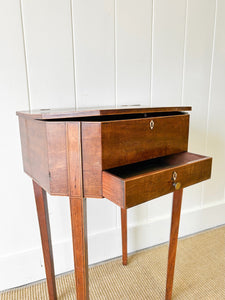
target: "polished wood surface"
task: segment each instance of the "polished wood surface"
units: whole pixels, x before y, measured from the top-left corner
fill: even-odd
[[[210,178],[212,159],[207,157],[187,152],[188,144],[189,115],[183,111],[190,111],[190,107],[169,107],[155,108],[145,107],[104,108],[77,110],[43,110],[28,112],[18,112],[19,120],[24,171],[33,179],[45,264],[49,295],[50,299],[56,299],[56,291],[54,277],[54,268],[47,206],[46,191],[51,194],[68,196],[70,200],[71,221],[75,271],[77,300],[89,300],[86,201],[86,197],[95,198],[105,197],[121,207],[122,258],[123,264],[127,265],[127,208],[137,205],[170,192],[174,192],[170,242],[168,264],[166,299],[171,299],[179,222],[182,193],[183,188],[196,183]]]
[[[47,149],[48,160],[49,172],[50,194],[55,195],[69,195],[68,189],[69,191],[68,180],[67,176],[68,174],[68,169],[67,160],[68,162],[67,153],[67,147],[66,145],[67,141],[67,137],[65,133],[66,131],[66,123],[59,122],[57,123],[45,123],[46,127]]]
[[[66,134],[67,138],[68,162],[68,181],[70,200],[71,223],[72,231],[73,248],[74,256],[74,261],[76,284],[76,288],[77,300],[85,300],[89,299],[88,276],[88,260],[87,237],[87,227],[86,204],[86,199],[83,195],[83,188],[82,161],[81,138],[81,126],[79,122],[73,122],[67,124],[67,130]]]
[[[167,276],[166,291],[166,295],[165,299],[167,300],[171,300],[172,296],[173,281],[174,275],[175,261],[176,257],[177,245],[178,235],[179,229],[180,215],[181,211],[182,197],[183,189],[174,192],[173,199],[172,213],[171,224],[170,237],[169,248],[168,259]]]
[[[79,122],[74,122],[70,123],[67,123],[66,126],[67,148],[67,164],[68,178],[69,196],[78,197],[83,197],[83,177],[82,166],[81,133],[81,126]]]
[[[188,143],[189,115],[176,115],[170,116],[134,119],[98,122],[82,122],[82,140],[84,172],[84,193],[85,197],[100,197],[104,196],[102,192],[102,170],[118,166],[125,165],[161,156],[182,152],[187,150]],[[154,128],[150,130],[150,122],[154,120]]]
[[[70,207],[71,215],[72,233],[73,239],[74,259],[75,273],[76,283],[76,288],[77,300],[89,300],[89,292],[88,269],[88,260],[87,237],[87,233],[86,210],[86,198],[70,197]]]
[[[121,224],[122,240],[122,261],[123,265],[127,265],[127,210],[122,208],[121,209]]]
[[[38,182],[46,191],[52,195],[60,195],[69,196],[68,175],[68,138],[67,134],[68,128],[72,124],[79,123],[81,127],[82,150],[83,162],[83,174],[84,196],[99,198],[103,197],[102,188],[102,170],[118,166],[132,163],[156,157],[188,150],[187,149],[189,121],[189,115],[168,115],[147,118],[142,113],[142,118],[136,119],[125,119],[113,121],[66,121],[64,120],[51,122],[42,120],[25,119],[20,116],[20,122],[21,140],[23,157],[24,171]],[[155,125],[153,130],[150,130],[150,120],[154,120]],[[132,118],[133,114],[127,117]],[[73,179],[79,180],[79,177]]]
[[[62,109],[45,109],[26,111],[18,111],[16,115],[21,116],[24,118],[43,119],[71,118],[74,117],[102,116],[107,115],[128,114],[141,113],[160,112],[191,111],[191,106],[175,107],[150,107],[140,106],[124,106],[116,107],[117,106],[108,107],[82,108],[76,109],[72,108]]]
[[[49,217],[47,201],[46,193],[34,180],[33,182],[33,186],[36,203],[38,219],[39,223],[41,237],[43,254],[45,266],[45,270],[47,279],[47,285],[48,289],[49,297],[50,300],[55,300],[57,299],[57,295],[55,281],[54,264],[53,260],[53,256],[51,240],[51,234],[50,230]]]
[[[24,119],[20,117],[19,119],[22,151],[24,171],[30,176],[51,195],[69,195],[68,186],[67,154],[66,135],[66,122],[61,122],[51,123],[30,119]]]
[[[82,144],[83,166],[84,193],[85,197],[102,197],[102,153],[101,148],[102,150],[101,143],[101,128],[98,123],[82,122]]]
[[[103,170],[119,166],[131,164],[137,162],[184,151],[187,151],[188,141],[189,115],[179,115],[175,116],[169,116],[148,118],[144,119],[128,120],[109,122],[102,122],[101,125],[102,153],[102,168]],[[150,122],[154,121],[154,128],[150,130]]]
[[[182,188],[186,187],[210,178],[211,174],[211,169],[212,159],[208,157],[198,155],[187,152],[183,152],[169,156],[155,159],[139,163],[112,169],[111,170],[103,171],[103,195],[105,197],[123,208],[129,208],[174,191],[175,190],[173,178],[172,179],[173,172],[177,172],[177,180],[181,185]]]

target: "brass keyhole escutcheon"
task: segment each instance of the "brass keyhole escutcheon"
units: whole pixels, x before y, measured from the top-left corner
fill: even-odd
[[[150,129],[152,130],[154,127],[154,121],[152,119],[150,122]]]
[[[176,181],[177,177],[177,172],[174,171],[172,175],[172,180],[175,181]]]
[[[177,172],[174,171],[172,174],[173,185],[175,188],[175,190],[179,190],[181,187],[181,183],[180,182],[176,182],[177,178]]]

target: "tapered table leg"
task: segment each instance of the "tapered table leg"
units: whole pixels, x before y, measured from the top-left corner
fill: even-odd
[[[49,297],[50,300],[56,300],[57,298],[55,279],[54,266],[52,249],[51,238],[49,219],[48,209],[46,192],[34,181],[33,180],[33,185],[36,203],[38,217],[40,230],[42,245],[44,259],[46,276],[47,278],[47,282]]]
[[[87,233],[86,210],[86,199],[82,197],[70,197],[71,222],[72,228],[73,245],[75,269],[76,285],[77,300],[88,300],[89,298],[88,272],[88,261],[87,238]]]
[[[122,239],[122,261],[123,265],[127,265],[127,209],[125,209],[121,208],[121,223]]]
[[[173,197],[172,217],[171,220],[170,240],[169,247],[168,259],[167,278],[166,291],[166,295],[165,300],[170,300],[172,296],[173,281],[174,275],[175,261],[176,257],[177,243],[178,238],[179,226],[180,217],[181,209],[182,197],[183,189],[181,189],[174,192]]]

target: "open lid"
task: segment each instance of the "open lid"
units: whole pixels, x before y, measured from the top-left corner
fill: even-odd
[[[72,108],[64,109],[45,109],[26,111],[21,111],[16,113],[17,115],[25,118],[40,119],[48,119],[71,118],[82,117],[97,116],[104,116],[111,115],[130,114],[147,113],[164,112],[174,112],[191,111],[192,108],[189,106],[183,107],[185,106],[171,107],[158,107],[134,106],[124,106],[117,107],[110,107],[82,108],[76,109]]]

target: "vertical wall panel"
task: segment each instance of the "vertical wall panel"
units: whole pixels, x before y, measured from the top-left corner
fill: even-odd
[[[208,110],[209,89],[210,81],[210,75],[212,58],[213,38],[215,18],[215,1],[207,0],[188,0],[186,39],[183,86],[183,105],[192,105],[192,110],[190,120],[189,145],[189,151],[204,154],[205,152],[206,134]],[[184,193],[183,207],[188,208],[201,205],[201,193],[203,185],[199,184],[188,189]]]
[[[101,0],[87,0],[81,1],[77,0],[73,0],[74,37],[75,45],[75,63],[76,79],[77,103],[79,107],[108,106],[115,104],[114,89],[114,1],[112,0],[107,1]]]
[[[200,153],[205,151],[205,144],[207,119],[209,92],[210,75],[212,55],[213,38],[215,14],[215,1],[207,0],[188,0],[188,10],[186,44],[185,59],[183,100],[183,104],[192,106],[190,129],[189,148],[191,151]]]
[[[150,105],[150,81],[151,59],[151,49],[152,1],[146,0],[116,0],[116,31],[117,45],[116,50],[117,72],[117,101],[118,105],[131,105],[133,104]]]
[[[1,119],[0,134],[1,138],[0,157],[0,163],[1,169],[0,180],[1,184],[0,235],[1,239],[0,244],[0,257],[4,256],[31,248],[37,245],[35,240],[38,236],[38,230],[35,230],[35,225],[34,214],[32,214],[35,203],[31,201],[32,193],[31,180],[23,173],[22,158],[20,148],[19,126],[16,114],[16,110],[20,110],[29,109],[29,105],[27,89],[26,74],[20,11],[19,1],[14,0],[0,1],[0,38],[1,42],[0,53],[0,87]],[[0,270],[0,285],[4,284],[4,277],[6,270]],[[13,268],[11,272],[13,277]]]
[[[224,82],[225,74],[225,36],[224,32],[225,24],[225,2],[222,0],[218,0],[217,14],[216,21],[215,44],[213,59],[211,90],[208,125],[207,148],[207,153],[213,156],[213,175],[211,180],[204,184],[205,191],[204,196],[204,203],[207,204],[211,203],[212,204],[219,201],[224,201],[224,195],[225,181],[224,177],[225,163],[225,80]]]
[[[156,0],[153,5],[154,9],[153,14],[153,45],[152,80],[152,106],[167,106],[180,105],[181,103],[182,84],[183,62],[184,40],[185,24],[186,0]]]
[[[72,39],[71,30],[71,25],[70,0],[63,1],[59,0],[22,0],[22,7],[24,22],[25,40],[27,53],[28,71],[30,87],[31,103],[32,109],[37,108],[75,107],[74,92],[73,65]]]
[[[149,217],[151,221],[154,221],[155,218],[163,218],[171,214],[172,204],[172,193],[169,194],[152,200],[148,203],[148,211]]]
[[[87,199],[87,217],[88,233],[89,235],[98,233],[99,232],[116,228],[117,224],[116,222],[117,218],[117,206],[108,200],[106,199]]]

